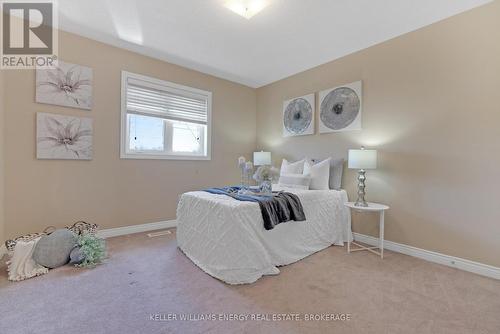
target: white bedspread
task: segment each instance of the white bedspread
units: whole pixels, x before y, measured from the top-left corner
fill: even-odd
[[[351,212],[343,205],[347,200],[346,191],[326,190],[308,190],[282,189],[296,194],[301,200],[307,221],[297,222],[293,221],[279,224],[272,230],[264,230],[263,221],[258,203],[238,201],[228,196],[211,194],[206,192],[189,192],[182,195],[177,210],[177,241],[180,248],[192,261],[208,274],[230,284],[252,283],[264,275],[280,274],[277,266],[290,264],[332,245],[340,245],[352,238],[352,232],[347,230]]]

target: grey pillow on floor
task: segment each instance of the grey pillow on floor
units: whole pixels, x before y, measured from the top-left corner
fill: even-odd
[[[52,234],[41,237],[36,246],[33,253],[33,260],[37,263],[48,268],[55,268],[67,264],[70,259],[70,254],[76,243],[76,239],[73,233],[67,229],[60,229],[53,232]]]
[[[72,251],[70,253],[70,264],[79,264],[83,262],[85,258],[85,256],[82,251],[80,247],[76,246],[78,247],[74,247]]]
[[[342,184],[342,180],[344,165],[344,160],[345,159],[342,158],[338,159],[333,159],[331,160],[330,169],[330,177],[329,181],[330,189],[339,190],[341,189]]]

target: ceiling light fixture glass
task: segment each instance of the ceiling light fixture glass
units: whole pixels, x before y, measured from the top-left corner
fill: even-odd
[[[248,20],[258,13],[267,6],[268,6],[269,2],[268,0],[229,0],[225,2],[225,7],[229,9],[235,13],[244,17]]]

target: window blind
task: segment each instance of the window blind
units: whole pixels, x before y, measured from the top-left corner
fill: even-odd
[[[162,86],[156,84],[135,79],[129,78],[127,83],[126,98],[127,113],[132,113],[155,116],[173,120],[202,124],[207,124],[207,112],[208,98],[201,94],[197,94],[172,87]]]

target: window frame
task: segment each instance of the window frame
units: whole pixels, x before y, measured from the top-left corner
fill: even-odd
[[[155,78],[126,71],[122,71],[121,86],[121,110],[120,133],[120,159],[127,159],[162,160],[211,160],[211,146],[212,142],[211,138],[212,130],[212,92],[186,86]],[[159,86],[165,89],[165,91],[174,93],[179,90],[187,92],[191,94],[203,96],[207,101],[206,144],[206,155],[200,155],[189,153],[177,153],[173,154],[169,153],[169,149],[165,146],[163,153],[158,153],[161,151],[131,151],[129,148],[129,133],[127,104],[128,78],[137,79],[158,87]],[[132,115],[140,115],[161,118],[153,113],[129,113]],[[167,126],[164,125],[164,143],[169,135],[166,131]],[[169,118],[163,118],[167,123]]]

